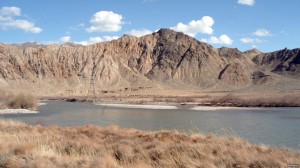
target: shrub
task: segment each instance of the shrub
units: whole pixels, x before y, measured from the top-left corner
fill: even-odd
[[[19,95],[12,96],[12,97],[8,99],[7,106],[8,108],[21,109],[32,109],[36,108],[37,104],[37,98],[34,96],[30,94],[17,94]]]

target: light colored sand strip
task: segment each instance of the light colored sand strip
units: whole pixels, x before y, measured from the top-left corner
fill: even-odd
[[[112,107],[127,108],[133,108],[148,109],[177,109],[177,107],[176,106],[164,105],[145,105],[129,104],[114,104],[98,103],[94,103],[97,105]]]
[[[48,104],[44,102],[40,102],[39,101],[38,106],[42,106]]]
[[[220,110],[251,110],[258,109],[260,108],[250,107],[229,107],[223,106],[225,107],[221,106],[198,106],[190,108],[190,110],[203,110],[207,111]]]
[[[38,113],[38,111],[34,111],[26,109],[2,109],[1,111],[0,109],[0,114],[34,114]]]

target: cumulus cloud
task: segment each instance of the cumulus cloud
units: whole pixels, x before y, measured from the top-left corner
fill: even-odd
[[[105,36],[103,37],[91,37],[87,40],[74,42],[76,44],[86,45],[84,46],[89,45],[101,42],[109,41],[120,38],[117,36]]]
[[[260,39],[256,38],[252,38],[246,37],[245,38],[241,38],[240,41],[243,43],[250,44],[253,43],[251,44],[256,43],[263,43],[264,41]]]
[[[90,33],[97,32],[117,32],[121,30],[123,22],[122,21],[122,15],[114,13],[115,12],[109,11],[100,11],[96,13],[95,13],[90,20],[91,26],[85,30]]]
[[[182,32],[191,36],[194,37],[199,33],[206,34],[211,34],[213,33],[213,29],[212,27],[214,23],[214,19],[212,17],[208,16],[204,16],[199,20],[193,20],[189,23],[187,24],[181,23],[181,22],[177,24],[177,26],[170,28],[176,31]]]
[[[18,29],[22,30],[26,32],[35,33],[39,33],[43,30],[39,27],[36,27],[34,23],[27,20],[21,20],[14,18],[17,16],[21,16],[21,9],[17,7],[2,7],[0,10],[0,27],[4,30],[14,29]]]
[[[4,30],[6,30],[12,28],[16,29],[20,29],[26,32],[35,33],[39,33],[43,30],[40,28],[35,26],[34,23],[30,22],[26,20],[12,20],[8,22],[0,23],[0,24]]]
[[[71,37],[69,36],[64,36],[66,37],[61,37],[60,40],[62,43],[66,43],[71,41]]]
[[[272,36],[271,32],[265,29],[259,29],[253,33],[255,36],[261,37]]]
[[[224,34],[219,37],[212,36],[210,39],[202,39],[201,41],[208,43],[215,44],[231,45],[233,44],[233,41],[228,35]]]
[[[0,10],[0,15],[3,16],[20,16],[21,14],[21,9],[17,7],[2,7]]]
[[[238,0],[238,3],[244,5],[253,6],[255,4],[255,0]]]
[[[125,33],[131,35],[138,37],[144,36],[145,35],[150,34],[153,32],[147,29],[145,29],[139,30],[134,29],[128,32]]]

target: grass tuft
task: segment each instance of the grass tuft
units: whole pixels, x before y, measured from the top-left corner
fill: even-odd
[[[19,109],[35,109],[37,107],[38,101],[36,97],[30,94],[18,94],[16,95],[12,95],[8,96],[8,101],[7,99],[6,105],[8,108]]]

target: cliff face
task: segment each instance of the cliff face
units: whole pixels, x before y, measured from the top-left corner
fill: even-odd
[[[253,75],[257,70],[264,71],[271,71],[267,75],[270,79],[274,72],[277,73],[285,71],[293,73],[299,73],[300,56],[299,49],[287,50],[264,54],[256,50],[241,53],[238,49],[224,48],[217,49],[205,43],[200,42],[184,34],[167,29],[161,29],[158,32],[138,38],[125,35],[119,39],[108,42],[95,44],[90,46],[84,46],[68,44],[60,45],[10,45],[0,44],[0,88],[4,89],[13,88],[22,90],[27,89],[37,89],[47,93],[54,93],[65,92],[69,90],[76,91],[77,94],[86,94],[90,83],[90,78],[95,78],[95,85],[97,90],[108,89],[155,87],[163,86],[178,89],[191,87],[201,89],[219,88],[224,89],[225,87],[236,88],[246,87],[255,84],[264,84],[264,80],[260,80],[260,77],[266,77],[266,75]]]

